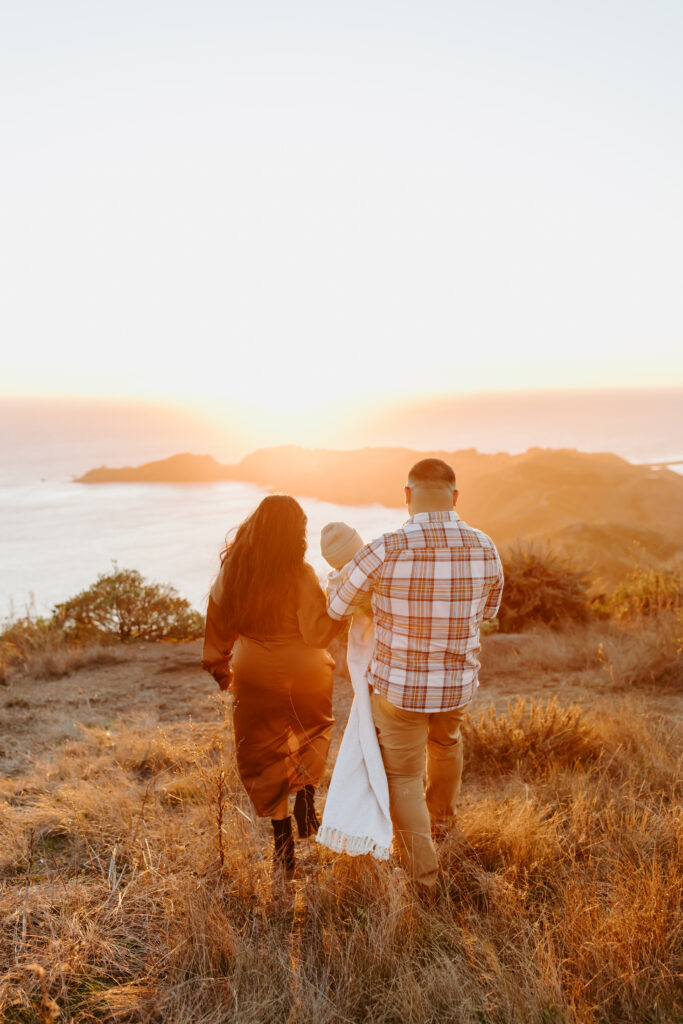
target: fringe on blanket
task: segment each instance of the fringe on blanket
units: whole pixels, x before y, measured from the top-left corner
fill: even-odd
[[[372,854],[377,860],[388,860],[390,853],[389,848],[378,845],[375,840],[368,836],[351,836],[337,829],[326,826],[322,826],[315,837],[317,842],[337,852],[344,853],[352,856],[368,854]]]

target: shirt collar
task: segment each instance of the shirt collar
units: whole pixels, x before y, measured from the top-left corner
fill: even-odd
[[[460,517],[454,509],[446,511],[424,512],[416,513],[405,522],[407,523],[417,523],[459,521]]]

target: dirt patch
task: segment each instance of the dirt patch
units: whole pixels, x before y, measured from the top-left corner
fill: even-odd
[[[59,680],[19,679],[3,691],[0,700],[2,727],[0,734],[0,773],[7,775],[17,775],[26,769],[30,763],[65,742],[82,734],[82,727],[94,727],[113,731],[120,725],[145,725],[150,731],[183,722],[214,722],[223,716],[224,705],[230,703],[230,695],[221,694],[213,680],[201,667],[201,644],[199,640],[186,643],[141,643],[128,648],[126,660],[104,665],[86,666]],[[335,681],[335,752],[348,715],[352,697],[350,685],[338,677]]]
[[[115,731],[118,725],[142,724],[151,730],[184,722],[216,722],[230,703],[230,695],[221,693],[209,675],[201,669],[201,640],[184,643],[141,643],[125,648],[124,659],[110,664],[86,665],[67,677],[52,681],[30,679],[16,680],[0,696],[2,728],[0,735],[0,773],[16,776],[31,763],[64,742],[81,736],[83,726]],[[499,711],[520,695],[542,699],[557,697],[561,701],[591,708],[609,692],[609,680],[598,661],[562,671],[555,656],[545,668],[537,665],[538,638],[530,634],[483,637],[481,681],[469,711],[475,715],[493,704]],[[330,760],[333,764],[352,701],[352,690],[344,675],[343,659],[336,653],[339,664],[335,674],[334,707],[336,723]],[[638,693],[651,711],[671,717],[683,717],[683,702],[680,695],[655,691]]]

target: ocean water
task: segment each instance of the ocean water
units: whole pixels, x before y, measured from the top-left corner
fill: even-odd
[[[94,486],[76,484],[72,478],[98,465],[134,465],[185,450],[210,452],[225,459],[228,449],[252,451],[251,441],[232,438],[222,451],[219,438],[183,418],[153,416],[142,406],[126,419],[120,406],[98,410],[91,402],[78,405],[0,402],[0,619],[32,609],[41,614],[89,585],[115,561],[122,568],[136,568],[152,581],[171,584],[198,609],[204,610],[226,534],[251,512],[267,491],[247,484],[173,485],[126,484]],[[680,393],[658,400],[662,416],[654,415],[655,398],[646,393],[640,406],[635,398],[604,406],[602,419],[594,409],[589,444],[573,434],[577,408],[568,406],[561,425],[555,410],[534,412],[515,398],[517,435],[503,418],[494,431],[491,410],[482,402],[470,416],[471,434],[454,436],[443,411],[444,433],[422,438],[411,431],[414,446],[465,447],[464,441],[484,451],[519,450],[531,444],[614,452],[635,462],[683,457]],[[309,559],[321,577],[328,571],[319,551],[320,530],[327,521],[343,520],[352,524],[366,540],[397,527],[406,517],[399,480],[396,509],[375,506],[347,507],[300,497],[309,519]],[[405,444],[408,438],[394,432],[385,437],[369,429],[364,444]],[[339,447],[357,446],[351,432]],[[477,408],[482,428],[474,430]],[[284,435],[273,444],[292,440]]]
[[[108,572],[115,560],[121,568],[136,568],[152,581],[172,583],[197,609],[204,610],[227,531],[241,522],[268,492],[257,487],[238,483],[187,486],[130,484],[90,486],[64,481],[37,481],[0,487],[0,618],[22,613],[30,606],[43,615],[54,605],[91,584],[100,572]],[[309,559],[321,577],[328,569],[320,554],[319,539],[323,524],[341,519],[353,524],[364,538],[370,539],[401,524],[405,516],[400,510],[380,506],[344,507],[308,499],[300,499],[309,519]]]

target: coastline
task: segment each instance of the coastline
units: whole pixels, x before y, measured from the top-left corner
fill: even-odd
[[[394,447],[345,451],[288,447],[260,450],[226,469],[243,479],[220,479],[226,468],[208,455],[196,463],[213,471],[214,479],[144,481],[146,463],[132,468],[144,479],[75,486],[64,474],[43,481],[31,472],[0,487],[0,563],[4,567],[0,596],[0,616],[34,607],[40,613],[89,585],[116,560],[122,568],[136,568],[152,581],[171,583],[200,610],[203,606],[226,534],[247,516],[266,493],[282,490],[297,496],[309,517],[309,558],[322,576],[325,571],[318,544],[320,527],[332,519],[350,521],[366,540],[397,527],[406,517],[402,488],[408,467],[426,452]],[[565,550],[610,585],[636,566],[658,568],[674,564],[683,551],[683,474],[630,462],[614,454],[577,452],[569,449],[535,448],[519,455],[480,453],[473,449],[435,453],[455,464],[460,494],[457,511],[465,521],[489,534],[501,549],[527,539]],[[85,449],[72,452],[72,464],[82,463]],[[68,465],[69,450],[65,448],[61,465]],[[151,465],[168,466],[169,460],[158,460]]]

